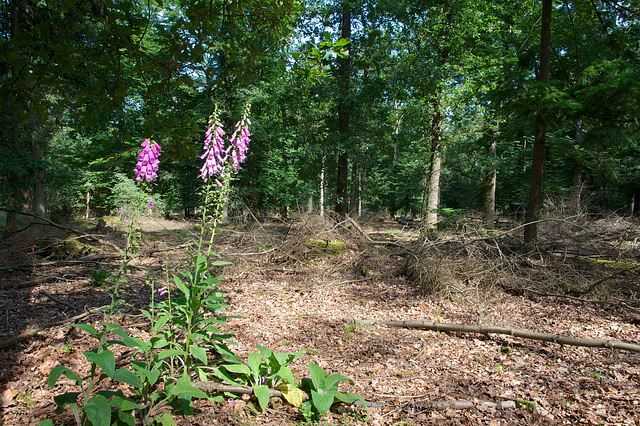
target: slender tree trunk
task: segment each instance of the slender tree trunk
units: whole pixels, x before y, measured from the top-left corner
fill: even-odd
[[[495,222],[495,211],[496,193],[497,175],[495,167],[492,165],[486,172],[484,180],[484,218],[485,224],[488,228],[493,229]],[[488,154],[493,161],[495,159],[497,152],[497,140],[494,133],[491,136],[491,141]]]
[[[357,200],[359,195],[358,190],[358,179],[357,181],[358,173],[358,164],[355,158],[352,164],[351,173],[351,194],[349,204],[349,213],[352,214],[357,210]]]
[[[34,213],[37,217],[46,218],[46,203],[45,198],[44,175],[44,171],[41,166],[37,164],[33,171],[33,189]],[[40,148],[37,141],[37,131],[31,131],[31,155],[33,160],[37,163],[40,163],[42,159]]]
[[[438,209],[440,198],[440,183],[442,152],[442,140],[443,118],[439,102],[434,101],[435,113],[431,125],[431,140],[430,167],[426,185],[426,197],[425,226],[427,230],[435,230],[438,219]]]
[[[393,146],[393,154],[391,166],[391,195],[390,199],[389,208],[390,217],[392,220],[395,219],[395,214],[397,194],[397,170],[396,170],[398,151],[398,138],[402,121],[402,118],[399,116],[395,121],[394,131],[392,136]],[[396,102],[396,111],[398,108],[398,102]]]
[[[574,201],[575,205],[575,214],[578,215],[582,212],[581,203],[582,181],[582,169],[581,164],[577,157],[574,161],[574,165],[573,182],[575,193],[575,197]],[[579,145],[582,139],[582,121],[578,120],[576,123],[575,142]]]
[[[325,156],[323,156],[322,159],[320,178],[320,193],[319,208],[320,216],[324,216],[325,206]]]
[[[539,105],[539,111],[536,117],[535,130],[529,201],[527,207],[525,216],[524,241],[526,249],[531,250],[535,248],[538,237],[537,233],[538,227],[537,221],[539,221],[542,202],[542,189],[544,170],[544,163],[546,155],[545,138],[546,140],[546,121],[543,113],[544,109],[544,105]],[[551,34],[551,22],[552,0],[542,0],[542,21],[540,55],[540,67],[537,80],[543,83],[549,82],[550,68]]]
[[[348,203],[348,165],[349,165],[347,148],[350,123],[350,110],[348,100],[349,96],[350,78],[350,68],[351,60],[349,55],[348,57],[339,59],[339,70],[341,82],[340,89],[340,98],[338,108],[338,121],[341,149],[338,159],[337,177],[336,190],[338,199],[335,210],[337,214],[344,215],[347,213]],[[343,0],[342,7],[341,37],[346,39],[351,37],[351,13],[349,4],[347,0]]]

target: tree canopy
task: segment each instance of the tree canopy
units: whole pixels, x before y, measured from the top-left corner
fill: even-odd
[[[216,106],[227,129],[251,105],[253,139],[247,163],[234,182],[230,213],[248,210],[286,215],[294,209],[351,214],[378,213],[423,217],[434,230],[443,216],[460,209],[482,211],[491,227],[495,210],[518,215],[527,210],[526,221],[534,224],[549,197],[555,197],[575,211],[636,211],[640,196],[640,169],[637,164],[640,106],[639,6],[635,1],[546,1],[540,2],[311,0],[150,1],[8,0],[0,4],[0,104],[2,200],[8,211],[32,211],[39,215],[105,214],[121,207],[141,140],[153,137],[163,148],[159,182],[152,190],[167,212],[193,213],[199,202],[196,190],[206,121]],[[13,232],[9,216],[4,233]]]

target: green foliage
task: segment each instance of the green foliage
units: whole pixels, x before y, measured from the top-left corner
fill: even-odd
[[[346,394],[338,391],[339,383],[345,381],[354,384],[352,380],[340,374],[333,374],[329,375],[321,368],[314,363],[310,363],[309,368],[310,378],[304,378],[301,383],[301,389],[311,395],[311,399],[302,403],[301,410],[304,417],[309,421],[315,421],[327,413],[334,403],[339,402],[351,404],[359,400],[367,412],[367,420],[369,412],[364,399],[360,396],[350,392]]]
[[[204,381],[209,380],[213,367],[209,365],[208,353],[213,353],[219,356],[231,356],[232,354],[227,345],[231,342],[231,335],[221,332],[220,327],[225,325],[226,317],[219,315],[227,306],[219,287],[220,277],[211,276],[211,268],[227,265],[229,262],[211,261],[202,254],[190,255],[186,271],[178,271],[173,276],[174,290],[170,291],[170,297],[153,305],[155,315],[148,311],[142,311],[149,320],[155,321],[154,332],[162,336],[163,347],[168,347],[161,354],[162,359],[169,358],[172,368],[189,377],[196,377]]]
[[[115,183],[112,189],[111,201],[111,205],[122,210],[125,216],[131,217],[136,209],[142,210],[136,213],[145,215],[150,214],[156,216],[164,215],[166,210],[163,198],[160,194],[149,194],[143,189],[137,185],[134,179],[130,179],[125,174],[117,173],[114,176]],[[149,202],[153,202],[153,208],[148,208]]]

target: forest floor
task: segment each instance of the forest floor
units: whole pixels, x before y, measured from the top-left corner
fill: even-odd
[[[385,326],[346,324],[345,320],[415,320],[457,324],[498,326],[584,338],[640,343],[640,246],[640,223],[634,219],[612,215],[607,217],[549,220],[540,225],[541,252],[522,256],[518,223],[502,219],[495,232],[482,231],[476,220],[464,218],[445,224],[439,235],[423,240],[417,230],[383,219],[337,222],[306,215],[286,223],[278,220],[223,228],[217,233],[215,250],[233,264],[219,271],[234,278],[224,280],[223,289],[231,306],[225,313],[239,316],[228,321],[228,331],[234,335],[233,351],[243,358],[259,344],[278,352],[307,351],[291,364],[295,378],[303,378],[310,362],[355,380],[341,390],[356,392],[373,404],[369,425],[474,424],[640,424],[640,354],[616,350],[570,346],[495,334],[448,333]],[[64,320],[110,302],[104,289],[91,283],[90,270],[117,270],[121,258],[106,256],[125,245],[120,223],[95,230],[95,222],[68,225],[95,237],[79,241],[101,248],[103,256],[66,257],[53,242],[42,248],[42,238],[73,238],[66,230],[36,225],[1,242],[0,256],[0,424],[29,426],[49,417],[57,424],[73,424],[71,413],[54,414],[53,396],[73,389],[67,379],[51,390],[47,385],[48,373],[60,363],[83,375],[90,371],[82,353],[94,348],[94,340],[68,323],[50,326],[32,336],[6,343],[7,339],[43,324]],[[157,288],[167,284],[162,267],[176,268],[197,234],[194,222],[144,218],[139,252],[129,263],[130,276],[123,289],[126,305],[116,319],[132,336],[148,337],[148,327],[138,310],[149,306],[152,280]],[[195,415],[184,419],[174,416],[179,425],[295,425],[303,423],[296,409],[277,403],[262,413],[253,412],[246,397],[223,403],[197,401]],[[350,407],[329,413],[319,424],[363,425],[363,409]],[[333,255],[311,250],[305,242],[311,239],[346,243],[345,253]],[[96,324],[103,316],[95,312],[80,321]]]

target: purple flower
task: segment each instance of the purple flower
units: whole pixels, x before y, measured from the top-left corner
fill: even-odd
[[[201,159],[205,159],[205,163],[201,169],[200,177],[207,183],[208,178],[214,175],[221,175],[224,170],[224,166],[227,160],[229,149],[228,147],[225,151],[223,137],[224,133],[222,124],[218,121],[214,121],[213,116],[209,121],[209,127],[206,131],[204,145],[204,153],[202,154]]]
[[[161,148],[156,142],[145,139],[141,145],[143,148],[138,156],[138,161],[135,168],[136,176],[136,181],[140,181],[144,177],[148,183],[157,177],[157,174],[159,162],[158,158],[161,153]]]
[[[158,289],[158,292],[160,296],[163,296],[166,292],[166,287],[162,287]]]
[[[231,138],[230,141],[233,147],[232,158],[235,172],[237,173],[241,167],[240,164],[245,161],[248,149],[248,145],[250,142],[251,135],[248,127],[251,123],[247,116],[248,112],[246,112],[242,120],[236,124],[236,129]]]
[[[152,199],[151,201],[150,199],[148,204],[150,209],[152,209],[154,205]]]
[[[248,107],[241,121],[236,124],[236,128],[229,141],[229,146],[225,148],[225,143],[223,138],[224,132],[222,123],[217,119],[215,114],[211,116],[205,136],[204,145],[204,152],[201,157],[205,162],[201,169],[200,177],[206,182],[211,177],[215,175],[221,178],[225,178],[226,166],[230,153],[233,166],[233,170],[236,174],[241,167],[240,164],[246,160],[246,155],[251,138],[251,135],[248,127],[251,123],[248,117],[249,111]],[[220,189],[224,186],[220,180],[216,178],[215,182]]]

